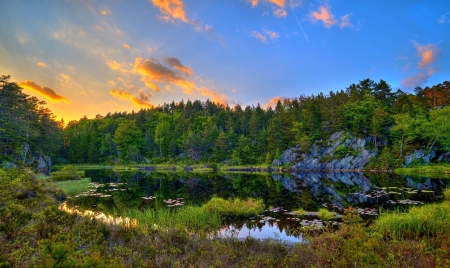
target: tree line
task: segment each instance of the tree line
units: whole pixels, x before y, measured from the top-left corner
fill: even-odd
[[[365,137],[373,148],[380,150],[379,158],[371,164],[385,167],[399,165],[404,155],[417,148],[446,151],[450,150],[450,100],[450,82],[446,81],[431,87],[417,87],[413,94],[399,90],[395,91],[383,80],[376,82],[370,79],[364,79],[339,91],[299,97],[278,102],[275,107],[264,108],[259,105],[242,107],[238,105],[231,107],[209,101],[191,100],[167,103],[152,108],[142,109],[137,112],[118,112],[98,115],[93,119],[84,118],[69,122],[63,129],[61,122],[56,122],[49,111],[42,108],[43,103],[22,93],[16,93],[17,101],[25,99],[24,103],[37,103],[27,117],[21,109],[10,108],[7,116],[2,113],[0,124],[0,133],[2,141],[2,156],[18,157],[24,144],[31,144],[34,151],[45,150],[59,162],[72,163],[159,163],[173,161],[212,163],[228,163],[238,165],[269,163],[280,156],[285,149],[298,145],[301,152],[308,152],[314,142],[323,141],[333,132],[346,131],[355,136]],[[4,78],[1,93],[0,109],[4,109],[3,103],[11,104],[2,96],[9,93],[3,89],[12,87],[21,92],[15,83],[7,83]],[[19,118],[14,129],[5,128],[4,122],[12,116]],[[25,135],[27,129],[33,133],[33,138]],[[46,142],[52,138],[56,142]]]

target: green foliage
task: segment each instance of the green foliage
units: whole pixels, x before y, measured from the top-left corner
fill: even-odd
[[[358,151],[357,153],[353,148],[354,147],[348,147],[343,144],[339,146],[335,149],[335,153],[337,157],[338,158],[342,158],[348,156],[346,155],[356,156],[358,155]]]
[[[71,196],[81,192],[85,191],[89,185],[89,183],[92,181],[88,178],[83,178],[85,179],[74,180],[70,180],[52,181],[48,183],[56,188],[63,189],[65,193]]]
[[[55,171],[51,173],[50,178],[51,180],[56,181],[76,180],[77,180],[81,179],[84,175],[84,171],[80,171],[76,166],[72,165],[66,165],[59,171]]]
[[[407,212],[397,211],[386,213],[379,217],[374,224],[373,228],[381,233],[385,233],[395,238],[417,238],[423,236],[431,236],[446,235],[450,230],[450,202],[446,201],[438,204],[429,204],[418,207],[413,207]]]
[[[324,208],[320,208],[318,213],[318,217],[324,220],[329,220],[335,218],[337,214],[335,213],[337,212],[328,211],[328,210]]]
[[[203,208],[210,213],[218,213],[225,217],[242,217],[255,216],[263,211],[263,204],[262,200],[256,200],[252,199],[242,200],[238,198],[231,200],[226,200],[218,197],[214,197],[209,201],[203,205]]]

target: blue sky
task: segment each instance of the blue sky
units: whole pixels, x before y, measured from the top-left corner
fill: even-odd
[[[211,100],[230,105],[261,105],[266,107],[280,99],[340,90],[365,78],[386,80],[393,88],[411,92],[417,86],[430,86],[449,80],[450,66],[450,1],[415,1],[411,0],[381,1],[331,0],[327,1],[285,0],[195,0],[158,0],[60,1],[2,0],[0,6],[0,74],[8,74],[23,87],[25,92],[46,101],[49,107],[57,116],[67,121],[109,112],[137,110],[166,102],[192,99]]]

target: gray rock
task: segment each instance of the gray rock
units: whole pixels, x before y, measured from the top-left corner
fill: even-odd
[[[432,158],[433,158],[436,156],[436,152],[434,151],[432,151],[428,153],[425,150],[421,149],[417,149],[419,150],[415,150],[412,154],[406,156],[405,158],[405,162],[404,166],[408,166],[412,164],[413,162],[418,161],[422,164],[429,164]]]

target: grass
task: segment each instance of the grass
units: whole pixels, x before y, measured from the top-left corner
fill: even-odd
[[[450,178],[450,164],[442,164],[444,163],[437,165],[432,164],[430,165],[424,165],[412,167],[402,168],[396,168],[393,172],[399,175],[404,175],[419,176],[426,177],[432,175],[433,177],[446,178]]]
[[[92,179],[88,178],[83,178],[85,179],[77,180],[56,181],[50,181],[47,183],[57,188],[64,190],[67,195],[74,195],[81,192],[85,191]]]
[[[328,209],[322,208],[320,208],[318,213],[318,217],[324,220],[329,220],[335,218],[337,216],[336,212],[332,212],[327,210]]]
[[[263,211],[264,205],[262,200],[256,200],[252,199],[242,200],[238,198],[231,200],[226,200],[222,198],[214,197],[212,199],[202,206],[208,213],[218,213],[222,216],[227,217],[244,217],[255,216],[259,214]]]
[[[445,201],[442,203],[429,204],[419,207],[412,207],[408,212],[394,211],[381,215],[374,223],[373,228],[378,231],[389,235],[395,238],[418,238],[424,236],[429,237],[439,235],[447,235],[450,231],[450,201]],[[450,191],[446,190],[444,194],[447,200],[450,195]]]
[[[68,165],[63,167],[60,171],[55,171],[50,174],[50,180],[57,181],[73,180],[77,180],[81,179],[84,175],[84,171],[80,171],[76,166],[70,165]]]
[[[175,228],[184,229],[191,231],[205,231],[218,230],[221,226],[221,220],[218,213],[211,213],[202,207],[184,207],[177,209],[157,209],[159,210],[152,209],[143,211],[131,210],[126,211],[122,216],[137,219],[139,226],[150,226],[163,229]]]

